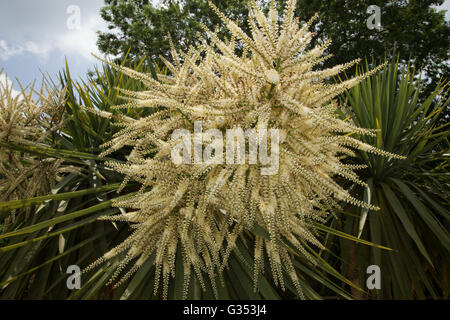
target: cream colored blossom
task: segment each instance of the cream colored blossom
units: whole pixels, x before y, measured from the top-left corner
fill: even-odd
[[[254,1],[250,1],[250,16],[251,36],[247,34],[232,21],[228,19],[211,4],[234,37],[225,41],[220,39],[215,32],[205,29],[210,40],[202,39],[186,53],[178,53],[172,48],[173,62],[165,61],[170,75],[161,77],[161,83],[146,75],[124,67],[115,66],[128,75],[142,81],[147,87],[147,91],[133,92],[122,90],[122,94],[131,102],[116,108],[154,108],[154,114],[124,123],[125,128],[104,146],[107,154],[125,146],[131,146],[133,150],[126,164],[108,163],[111,167],[142,184],[141,191],[135,195],[117,199],[114,204],[135,213],[131,216],[119,215],[107,219],[132,222],[134,231],[126,240],[88,268],[92,268],[120,253],[125,253],[121,265],[110,281],[120,276],[119,285],[134,273],[145,259],[153,257],[156,268],[155,293],[161,277],[164,297],[166,298],[169,278],[175,274],[176,251],[181,251],[185,278],[184,294],[186,294],[192,270],[205,288],[204,275],[209,277],[214,290],[231,253],[235,250],[237,238],[247,229],[252,231],[256,224],[268,233],[267,239],[255,233],[254,269],[255,283],[267,255],[275,284],[285,288],[283,273],[287,273],[301,296],[302,291],[288,251],[280,242],[286,239],[308,258],[305,242],[323,248],[315,235],[313,222],[322,222],[331,208],[338,207],[336,199],[372,209],[377,209],[354,198],[333,179],[336,174],[363,185],[351,168],[339,162],[343,155],[353,154],[352,149],[362,148],[366,151],[389,155],[348,136],[355,132],[374,135],[373,131],[357,128],[351,123],[336,118],[337,103],[332,99],[374,72],[335,85],[325,84],[325,79],[332,77],[355,64],[357,60],[328,69],[317,71],[314,67],[324,59],[322,55],[330,41],[307,52],[313,34],[308,30],[313,18],[302,28],[294,17],[295,1],[290,0],[279,20],[272,0],[267,18]],[[280,145],[279,173],[269,176],[261,176],[259,164],[174,164],[170,159],[171,133],[177,129],[186,129],[192,132],[194,122],[200,120],[221,130],[236,127],[246,130],[250,128],[279,129],[284,137]],[[128,273],[121,275],[125,265],[136,259],[140,262],[133,265]],[[237,42],[243,50],[242,55],[237,52]]]
[[[64,122],[63,114],[65,91],[46,87],[44,81],[40,91],[36,91],[33,87],[28,90],[23,89],[19,94],[13,94],[12,84],[7,81],[0,84],[0,201],[6,201],[24,199],[47,194],[61,177],[61,173],[71,171],[69,167],[61,166],[63,160],[50,158],[44,159],[27,153],[14,150],[9,145],[19,146],[23,145],[30,146],[46,147],[45,140]],[[13,211],[10,218],[14,218]]]
[[[274,69],[270,69],[265,72],[268,81],[273,84],[278,84],[280,82],[280,78],[278,72]]]

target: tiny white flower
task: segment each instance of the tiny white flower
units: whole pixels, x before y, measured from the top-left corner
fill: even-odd
[[[278,84],[280,81],[280,77],[278,72],[274,69],[270,69],[266,71],[265,74],[269,83],[276,84]]]

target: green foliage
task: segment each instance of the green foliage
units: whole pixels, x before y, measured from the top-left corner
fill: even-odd
[[[385,151],[407,156],[407,160],[397,160],[360,152],[355,164],[365,164],[369,167],[361,173],[369,188],[353,190],[361,199],[382,208],[377,212],[346,206],[343,213],[333,212],[324,225],[316,224],[316,232],[328,249],[321,251],[306,247],[314,262],[309,261],[289,243],[281,243],[293,255],[293,263],[306,298],[319,300],[323,297],[403,299],[448,298],[449,222],[448,123],[438,123],[449,104],[448,83],[442,83],[434,87],[432,92],[420,98],[427,91],[414,70],[408,67],[402,72],[398,63],[391,63],[379,74],[365,80],[341,98],[350,106],[346,111],[358,127],[380,130],[375,138],[357,137]],[[105,160],[124,161],[129,150],[125,148],[104,158],[100,158],[101,145],[119,131],[118,120],[123,117],[140,118],[151,114],[148,109],[111,110],[111,106],[128,102],[118,96],[118,87],[132,91],[144,90],[143,84],[103,64],[102,70],[96,69],[86,81],[75,82],[67,69],[61,74],[59,88],[65,88],[64,108],[67,119],[62,127],[37,145],[2,141],[2,148],[21,155],[29,155],[40,161],[60,160],[62,165],[72,168],[51,189],[49,193],[0,203],[0,299],[159,299],[153,293],[155,270],[151,257],[133,277],[114,290],[107,283],[119,265],[120,257],[82,275],[82,289],[72,292],[66,288],[67,266],[74,264],[85,267],[130,235],[132,229],[126,224],[97,220],[101,216],[117,214],[121,209],[111,207],[111,200],[119,195],[132,194],[140,189],[133,181],[120,189],[123,176],[103,165]],[[448,25],[443,24],[443,18],[429,9],[430,1],[394,2],[381,22],[387,29],[375,36],[361,27],[367,17],[363,2],[339,1],[299,1],[299,8],[306,20],[317,10],[322,14],[323,23],[318,26],[333,38],[337,58],[349,59],[362,53],[378,57],[396,41],[402,51],[412,55],[415,63],[429,63],[427,71],[437,70],[449,54],[441,48],[448,48]],[[163,10],[151,8],[148,1],[133,1],[107,0],[103,15],[113,25],[119,25],[124,35],[123,39],[104,34],[99,37],[104,52],[123,53],[133,46],[132,59],[124,60],[123,64],[157,78],[159,73],[166,73],[148,60],[134,60],[146,53],[166,55],[169,47],[165,37],[168,31],[176,41],[186,47],[200,29],[198,20],[213,28],[217,22],[204,1],[188,1],[186,6],[179,7],[174,4]],[[252,292],[254,236],[268,238],[263,229],[245,230],[236,243],[238,251],[231,255],[229,269],[224,270],[224,283],[218,285],[218,299],[297,299],[294,285],[287,279],[285,292],[278,289],[268,275],[269,262],[264,260],[266,273],[261,273],[258,280],[259,292]],[[373,264],[380,265],[382,274],[381,290],[365,291],[366,267]],[[202,291],[199,282],[192,276],[188,299],[214,299],[213,289],[209,287]],[[169,299],[181,299],[184,271],[179,262],[175,278],[169,285]],[[238,1],[217,2],[218,7],[234,19],[246,16]],[[101,117],[95,113],[104,111],[113,112],[112,118]],[[353,21],[347,5],[361,14]],[[147,20],[158,21],[153,28],[148,27]],[[344,25],[351,29],[346,33],[341,30]],[[7,219],[14,210],[15,220]],[[197,14],[207,18],[200,21]]]
[[[82,288],[71,292],[66,286],[67,277],[66,270],[69,265],[87,266],[126,238],[133,230],[126,224],[97,220],[101,216],[107,216],[119,213],[120,209],[111,207],[111,200],[116,197],[123,177],[104,166],[104,161],[112,159],[98,157],[100,145],[118,131],[116,120],[122,116],[138,118],[147,115],[144,109],[113,110],[110,106],[125,103],[117,96],[117,87],[134,91],[142,90],[142,84],[111,68],[104,64],[102,70],[97,70],[85,81],[77,82],[72,79],[67,68],[60,76],[61,86],[66,87],[65,109],[68,119],[52,140],[38,146],[30,146],[19,144],[7,144],[8,148],[45,159],[59,159],[78,169],[67,175],[51,190],[49,195],[0,203],[0,216],[2,223],[0,238],[0,299],[157,299],[162,297],[153,295],[155,272],[151,257],[135,275],[114,291],[107,283],[119,265],[120,257],[113,259],[106,264],[82,275]],[[229,257],[230,266],[224,272],[222,284],[217,285],[219,299],[296,299],[297,291],[293,283],[287,278],[285,293],[276,287],[268,273],[270,266],[267,257],[264,263],[266,272],[258,276],[258,292],[253,291],[253,256],[255,235],[268,239],[268,234],[258,228],[248,231],[236,242],[237,250]],[[314,264],[289,243],[282,244],[294,255],[293,263],[306,298],[319,300],[324,295],[336,295],[351,300],[350,294],[342,287],[349,286],[357,290],[361,290],[342,275],[323,258],[324,253],[307,246],[306,250],[312,257]],[[184,267],[179,262],[174,281],[169,282],[168,299],[181,299]],[[188,299],[214,299],[213,289],[209,285],[203,292],[197,279],[192,275]],[[165,72],[147,61],[132,62],[126,61],[124,65],[155,76]],[[345,234],[331,228],[322,229],[321,235],[333,234],[370,245],[376,245]],[[137,186],[131,182],[119,192],[119,196],[139,191]],[[109,120],[95,114],[92,110],[113,112],[114,116]],[[12,209],[17,212],[16,221],[6,223],[4,218]],[[123,150],[110,155],[116,161],[124,160],[127,151]],[[26,211],[30,214],[25,218]]]
[[[196,0],[184,1],[183,6],[180,1],[162,0],[162,8],[157,8],[153,5],[154,1],[146,0],[105,0],[105,5],[101,11],[101,16],[109,25],[111,31],[99,32],[98,45],[101,51],[115,55],[125,54],[131,48],[130,55],[136,57],[147,55],[155,59],[161,55],[166,58],[170,57],[170,48],[168,38],[169,33],[178,49],[187,53],[188,48],[198,37],[199,32],[204,34],[201,24],[205,24],[208,28],[213,29],[220,24],[220,20],[205,0]],[[234,21],[238,21],[240,26],[244,26],[244,31],[249,32],[246,22],[248,11],[245,0],[229,0],[227,1],[214,1],[218,8]],[[225,32],[223,29],[219,36],[223,36]]]
[[[375,0],[370,2],[357,0],[333,0],[329,1],[299,1],[297,5],[298,13],[306,18],[319,11],[321,23],[318,27],[319,34],[325,35],[333,40],[329,50],[334,56],[326,64],[333,65],[359,57],[371,57],[377,59],[383,59],[386,52],[397,46],[402,63],[410,59],[417,65],[423,66],[429,75],[434,78],[444,75],[449,76],[449,67],[448,63],[449,55],[448,48],[450,44],[450,25],[445,20],[444,11],[438,12],[430,6],[441,4],[445,1],[387,1]],[[366,21],[370,14],[366,12],[369,5],[378,5],[381,9],[381,31],[371,30],[366,27]],[[319,38],[315,41],[324,40]]]
[[[438,12],[431,6],[443,4],[444,0],[410,1],[387,1],[375,0],[370,2],[359,0],[331,0],[327,1],[313,0],[299,0],[297,4],[296,14],[304,21],[309,20],[318,11],[320,23],[315,26],[318,37],[312,42],[312,46],[324,41],[325,36],[334,40],[328,50],[334,55],[326,63],[325,68],[363,57],[383,58],[387,50],[397,47],[401,54],[401,61],[406,62],[411,58],[414,63],[423,67],[435,87],[440,77],[449,77],[450,71],[449,63],[450,25],[445,20],[444,11]],[[160,8],[155,8],[150,0],[105,0],[105,5],[102,9],[102,17],[109,25],[110,30],[99,34],[98,44],[101,51],[116,55],[125,53],[132,47],[131,55],[140,57],[148,54],[156,59],[160,54],[168,58],[170,50],[167,39],[169,33],[176,43],[180,45],[178,49],[184,51],[195,42],[198,32],[205,33],[200,24],[202,23],[212,30],[219,24],[219,20],[204,0],[181,1],[177,0],[161,0],[164,5]],[[246,18],[248,13],[246,0],[235,0],[231,1],[213,1],[230,19],[236,21],[248,33]],[[382,31],[370,30],[366,27],[366,21],[370,15],[367,11],[368,5],[378,5],[381,9],[381,17]],[[279,7],[283,7],[287,1],[277,1]],[[267,6],[268,1],[257,1]]]
[[[324,68],[344,63],[354,59],[368,57],[379,60],[384,58],[386,51],[392,52],[392,48],[397,48],[400,53],[400,61],[404,63],[410,60],[418,66],[422,67],[427,76],[427,86],[422,89],[420,98],[430,95],[442,77],[449,79],[450,75],[450,22],[446,21],[444,11],[438,12],[431,5],[442,5],[443,0],[411,1],[398,0],[394,1],[375,0],[370,2],[359,0],[298,0],[296,14],[304,21],[309,20],[318,11],[320,23],[314,25],[318,36],[312,40],[311,46],[322,43],[328,38],[332,38],[332,43],[327,52],[334,55],[325,62]],[[123,55],[131,48],[131,55],[139,57],[148,55],[156,59],[160,56],[169,57],[170,49],[167,37],[169,33],[179,49],[186,52],[189,46],[194,44],[198,33],[205,34],[201,24],[211,29],[220,26],[218,17],[213,13],[205,0],[182,1],[178,0],[162,0],[163,7],[155,8],[150,0],[106,0],[101,12],[103,19],[108,23],[110,31],[99,32],[98,45],[102,52],[117,55]],[[212,1],[232,20],[237,22],[249,34],[249,28],[246,22],[247,11],[247,0]],[[366,26],[366,21],[370,15],[367,11],[368,5],[378,5],[381,9],[381,20],[382,30],[369,30]],[[443,125],[450,120],[450,109],[442,111],[439,122]],[[283,7],[287,1],[277,0],[277,7]],[[228,35],[221,27],[219,36]],[[267,7],[268,1],[262,0],[258,2]]]
[[[98,157],[99,145],[117,130],[114,125],[114,119],[105,119],[86,110],[86,108],[100,109],[108,109],[111,104],[119,103],[116,87],[122,86],[139,91],[140,83],[116,72],[105,65],[102,71],[96,69],[95,77],[79,83],[72,80],[68,68],[60,75],[60,85],[52,85],[65,88],[64,108],[67,118],[63,126],[48,139],[37,145],[9,142],[5,142],[3,147],[26,154],[37,156],[43,161],[50,159],[58,159],[73,169],[71,173],[65,175],[51,190],[49,195],[0,203],[0,217],[2,224],[2,233],[0,237],[0,299],[65,299],[71,294],[66,285],[66,268],[73,264],[84,266],[103,253],[123,237],[129,230],[125,228],[119,230],[111,224],[96,220],[101,216],[110,215],[120,211],[116,208],[112,208],[109,199],[120,186],[121,176],[110,171],[103,165],[104,159]],[[129,66],[151,73],[150,66],[142,61]],[[15,220],[4,220],[12,209],[15,213]],[[105,296],[105,292],[95,291],[97,299]],[[93,273],[87,273],[84,277],[89,278]]]
[[[346,275],[355,274],[355,282],[364,284],[367,266],[374,264],[380,266],[382,274],[381,290],[373,290],[370,296],[387,299],[405,299],[444,298],[448,297],[448,280],[446,276],[448,266],[450,245],[449,238],[449,178],[448,169],[449,145],[448,138],[450,131],[448,125],[439,126],[438,122],[439,114],[449,105],[448,92],[448,82],[439,84],[424,102],[419,102],[418,97],[422,88],[422,81],[414,80],[415,70],[408,67],[401,71],[397,62],[392,62],[379,74],[364,81],[349,91],[345,97],[349,107],[349,112],[356,125],[366,128],[380,129],[376,137],[362,137],[366,142],[390,152],[407,156],[407,160],[394,160],[360,152],[360,163],[366,164],[369,168],[362,173],[369,187],[360,191],[361,199],[368,200],[382,209],[378,212],[348,209],[354,215],[346,215],[337,222],[345,232],[362,235],[363,238],[393,248],[392,252],[384,252],[376,248],[356,245],[353,252],[349,243],[341,240],[342,271]]]

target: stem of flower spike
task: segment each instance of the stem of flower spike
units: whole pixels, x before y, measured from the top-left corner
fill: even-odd
[[[273,91],[275,87],[275,84],[271,84],[271,86],[268,93],[267,98],[269,101],[273,96]],[[279,59],[277,59],[275,67],[275,70],[278,72],[280,65],[281,61],[280,57]]]

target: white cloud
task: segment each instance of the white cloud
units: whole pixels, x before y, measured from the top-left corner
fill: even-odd
[[[66,32],[58,36],[54,44],[55,48],[63,55],[76,54],[88,60],[93,60],[91,53],[100,54],[96,44],[97,40],[97,35],[96,31],[104,28],[106,25],[100,17],[95,16],[89,18],[81,24],[80,29],[67,30]]]
[[[20,54],[23,52],[23,48],[21,47],[17,47],[13,48],[9,47],[6,41],[4,40],[0,40],[0,59],[4,61],[9,59],[9,58],[18,54]]]
[[[77,0],[60,0],[55,3],[45,2],[38,4],[34,1],[18,0],[6,5],[0,2],[0,29],[8,30],[0,37],[0,61],[7,61],[17,56],[30,55],[37,57],[42,62],[48,63],[56,56],[66,56],[80,60],[93,61],[92,53],[99,53],[96,45],[97,37],[96,30],[106,30],[107,25],[99,15],[99,9],[104,4],[102,0],[83,1]],[[70,28],[69,23],[74,16],[74,12],[67,9],[72,8],[78,8],[77,16],[79,28]],[[9,27],[12,23],[18,27],[13,28]]]
[[[90,17],[77,29],[70,30],[67,28],[65,32],[53,35],[53,36],[46,39],[43,39],[39,42],[32,41],[11,45],[6,40],[0,39],[0,60],[6,61],[15,56],[29,53],[37,56],[41,59],[46,60],[51,52],[57,51],[60,55],[78,55],[84,58],[84,59],[93,60],[91,53],[100,54],[96,44],[97,38],[96,31],[104,28],[105,24],[100,17]]]
[[[450,21],[450,1],[446,0],[441,6],[437,6],[433,5],[431,7],[435,8],[439,11],[444,10],[446,10],[445,17],[446,21]]]
[[[0,60],[5,61],[14,56],[19,55],[26,53],[30,53],[38,56],[42,58],[46,58],[51,49],[49,45],[43,44],[39,45],[32,41],[28,41],[24,43],[13,45],[9,45],[7,41],[2,39],[0,42]]]

